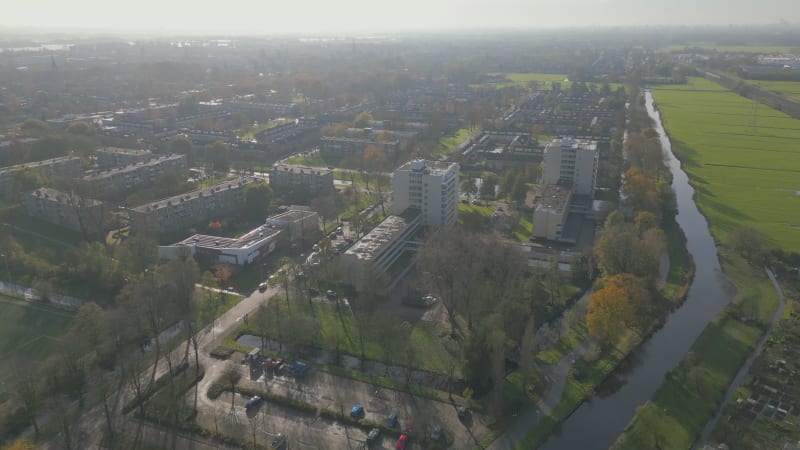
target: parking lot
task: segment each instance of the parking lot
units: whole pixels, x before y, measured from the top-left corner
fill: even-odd
[[[249,366],[241,365],[242,379],[239,384],[253,390],[258,390],[289,398],[332,411],[343,411],[346,415],[355,403],[361,403],[365,410],[364,420],[381,423],[391,414],[397,414],[399,421],[398,429],[408,421],[412,421],[409,450],[426,448],[434,427],[441,426],[445,434],[453,440],[453,449],[471,448],[488,434],[487,416],[472,412],[466,421],[459,420],[456,405],[414,396],[406,393],[384,388],[379,388],[374,385],[313,370],[297,379],[285,376],[269,377],[249,370]],[[268,402],[246,411],[244,405],[248,398],[237,394],[231,411],[231,393],[226,393],[215,401],[213,411],[201,411],[198,419],[204,428],[212,430],[224,423],[224,432],[252,438],[254,428],[258,442],[276,433],[284,433],[294,445],[289,448],[344,449],[364,448],[367,430],[324,418],[292,408]],[[393,449],[396,439],[384,436],[382,440],[369,448]]]

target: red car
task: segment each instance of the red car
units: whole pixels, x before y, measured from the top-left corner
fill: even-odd
[[[405,434],[401,434],[396,444],[395,448],[399,450],[405,449],[408,439],[407,435]]]

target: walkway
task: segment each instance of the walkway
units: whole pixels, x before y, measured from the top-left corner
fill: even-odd
[[[541,373],[549,380],[549,384],[535,408],[531,408],[524,414],[518,417],[508,429],[489,446],[486,450],[512,450],[516,445],[527,433],[538,425],[540,421],[554,410],[562,399],[569,372],[574,364],[588,350],[591,340],[587,338],[579,344],[569,353],[564,356],[555,366],[537,366]]]

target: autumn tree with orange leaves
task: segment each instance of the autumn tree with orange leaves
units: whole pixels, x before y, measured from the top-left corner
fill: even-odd
[[[627,288],[632,280],[624,278],[625,274],[611,277],[602,288],[593,292],[590,297],[586,318],[589,335],[598,339],[605,345],[612,345],[618,340],[626,328],[634,324],[636,320],[636,308],[632,300],[633,291]]]

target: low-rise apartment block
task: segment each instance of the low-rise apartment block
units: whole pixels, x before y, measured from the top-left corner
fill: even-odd
[[[0,168],[0,194],[5,195],[11,193],[14,185],[14,179],[17,173],[27,170],[36,170],[42,175],[48,178],[59,177],[77,177],[82,173],[83,167],[82,160],[78,157],[67,156],[12,166]]]
[[[95,156],[96,156],[97,165],[102,169],[132,165],[149,160],[152,156],[152,152],[148,150],[131,149],[115,147],[107,147],[96,150]]]
[[[253,177],[244,177],[216,184],[210,187],[163,199],[130,209],[130,222],[134,231],[143,232],[169,233],[179,231],[235,212],[244,206],[244,188],[248,185],[254,183],[262,183],[263,180]]]
[[[272,167],[269,173],[269,182],[272,189],[277,192],[289,192],[298,191],[314,195],[330,192],[334,191],[333,170],[324,168],[295,165],[279,164]]]
[[[163,174],[172,169],[183,169],[187,167],[186,155],[176,154],[154,158],[141,162],[123,167],[102,170],[84,177],[85,183],[95,192],[101,193],[103,197],[109,197],[130,192],[142,186],[150,185],[158,181]]]
[[[22,202],[28,215],[44,221],[76,231],[94,234],[102,231],[110,222],[110,213],[100,201],[79,196],[73,193],[67,193],[53,189],[43,187],[22,196]]]
[[[342,263],[346,268],[342,273],[347,273],[350,278],[348,281],[359,290],[363,289],[366,282],[371,279],[382,276],[386,277],[387,289],[394,287],[413,266],[413,259],[420,244],[414,239],[422,224],[422,215],[418,209],[408,209],[399,215],[390,215],[342,254]]]

